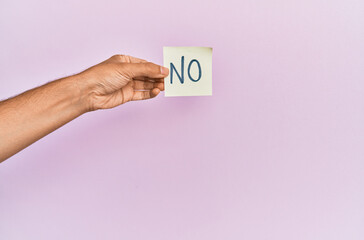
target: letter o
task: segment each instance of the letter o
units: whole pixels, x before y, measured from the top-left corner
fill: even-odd
[[[191,81],[196,82],[200,80],[201,79],[201,75],[202,75],[200,63],[199,64],[198,60],[194,59],[192,60],[191,60],[188,66],[188,75]],[[198,67],[199,73],[199,75],[197,79],[193,79],[190,73],[190,69],[193,62],[196,62]]]

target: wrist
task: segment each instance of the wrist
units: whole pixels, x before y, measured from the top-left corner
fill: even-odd
[[[89,99],[92,92],[91,90],[91,86],[88,85],[86,79],[83,78],[81,74],[77,74],[61,79],[67,86],[69,90],[71,101],[73,106],[82,114],[87,112],[92,111],[92,110],[89,103]]]

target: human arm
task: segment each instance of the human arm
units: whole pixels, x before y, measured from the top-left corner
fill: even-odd
[[[168,69],[141,59],[123,55],[115,55],[107,60],[84,71],[78,74],[51,82],[39,87],[32,89],[12,98],[0,102],[0,162],[6,159],[70,121],[87,112],[101,109],[112,108],[129,101],[149,99],[158,95],[164,88],[163,80],[168,74]]]

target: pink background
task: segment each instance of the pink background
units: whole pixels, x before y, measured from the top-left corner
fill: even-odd
[[[76,73],[117,53],[132,55],[162,64],[162,46],[213,46],[213,96],[166,98],[162,95],[150,101],[129,103],[114,109],[89,113],[66,125],[0,165],[0,239],[78,239],[172,240],[270,239],[318,239],[364,239],[364,2],[360,0],[316,0],[294,1],[285,0],[199,1],[85,1],[28,1],[2,0],[0,4],[0,98],[4,99],[48,81]]]

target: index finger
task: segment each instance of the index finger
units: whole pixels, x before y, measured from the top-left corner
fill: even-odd
[[[157,78],[141,77],[134,77],[133,80],[147,81],[152,82],[164,82],[164,78]]]

